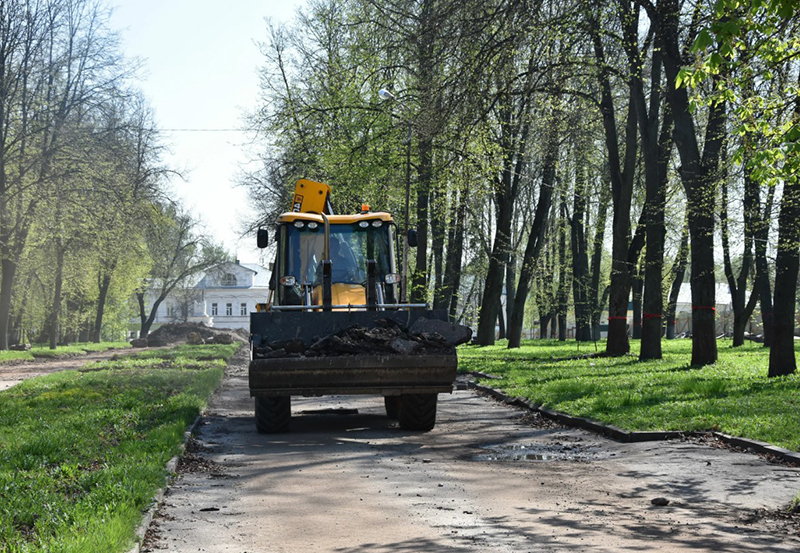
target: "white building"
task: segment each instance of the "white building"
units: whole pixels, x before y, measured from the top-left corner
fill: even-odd
[[[256,303],[265,303],[268,299],[270,274],[269,269],[256,264],[241,263],[237,261],[222,264],[206,272],[194,286],[181,290],[174,290],[159,307],[152,329],[166,323],[187,321],[202,323],[209,327],[232,329],[243,328],[248,330],[250,313],[256,311]],[[138,337],[138,323],[135,328]]]
[[[238,328],[249,328],[249,313],[256,311],[256,303],[266,303],[269,292],[270,271],[258,264],[242,264],[237,262],[222,264],[207,272],[195,287],[202,297],[196,303],[204,323],[208,326],[233,329]]]

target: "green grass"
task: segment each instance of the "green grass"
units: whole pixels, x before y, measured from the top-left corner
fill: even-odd
[[[211,393],[221,382],[225,360],[234,352],[228,347],[215,345],[215,350],[206,352],[212,360],[201,361],[184,356],[169,360],[170,350],[162,350],[167,358],[127,359],[96,364],[81,371],[66,371],[26,381],[0,394],[0,550],[4,553],[31,552],[103,552],[122,551],[131,545],[134,530],[154,493],[165,481],[165,464],[177,452],[186,428],[198,415]]]
[[[34,360],[33,355],[29,351],[25,352],[21,351],[11,351],[5,350],[0,352],[0,365],[11,361],[22,360]]]
[[[503,377],[487,383],[514,396],[520,396],[562,412],[616,425],[629,430],[668,430],[701,431],[712,430],[771,443],[796,451],[800,450],[800,375],[767,379],[768,351],[756,343],[732,350],[729,341],[719,341],[719,360],[715,365],[701,368],[690,368],[691,340],[663,341],[664,359],[655,361],[639,362],[637,358],[639,342],[632,341],[632,355],[618,358],[558,359],[593,352],[585,344],[579,354],[574,342],[561,343],[548,341],[527,341],[518,350],[507,350],[504,342],[492,347],[463,346],[459,350],[459,370],[464,371],[480,371]],[[604,351],[602,342],[597,349]]]
[[[154,350],[140,351],[132,354],[131,357],[139,359],[157,358],[166,359],[184,358],[198,360],[221,359],[228,359],[235,353],[242,344],[238,343],[227,345],[215,345],[211,344],[201,345],[190,345],[186,344],[178,346],[169,350]]]
[[[121,349],[130,348],[129,342],[101,342],[99,343],[80,343],[67,346],[59,346],[54,350],[49,349],[49,345],[38,344],[33,346],[30,351],[25,352],[9,351],[0,351],[0,364],[11,361],[18,360],[32,360],[36,358],[54,358],[76,356],[83,355],[88,352],[106,351],[112,349]]]

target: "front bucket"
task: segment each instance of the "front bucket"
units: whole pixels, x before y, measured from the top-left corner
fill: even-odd
[[[357,325],[368,328],[378,327],[376,320],[388,319],[408,328],[419,318],[435,319],[447,321],[447,312],[443,310],[420,310],[362,311],[328,312],[317,311],[307,312],[284,312],[276,311],[251,313],[250,318],[251,340],[255,348],[262,343],[302,339],[307,347],[318,339]]]

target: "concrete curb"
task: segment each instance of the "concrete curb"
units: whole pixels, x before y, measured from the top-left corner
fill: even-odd
[[[727,444],[758,453],[773,456],[783,461],[800,466],[800,453],[789,450],[767,443],[729,435],[717,432],[677,431],[628,431],[612,425],[602,423],[589,419],[575,416],[549,409],[523,398],[509,396],[500,390],[479,384],[470,379],[467,383],[468,389],[473,389],[489,396],[500,402],[539,413],[546,418],[567,426],[581,428],[610,438],[620,442],[627,443],[680,439],[686,437],[703,437],[712,436]]]
[[[768,443],[759,441],[746,439],[717,432],[712,432],[711,435],[728,444],[737,447],[750,450],[767,455],[774,456],[784,461],[796,464],[800,466],[800,452],[791,451]]]
[[[176,473],[178,460],[185,450],[188,441],[194,433],[202,420],[203,414],[201,413],[194,421],[189,428],[184,434],[182,442],[179,448],[179,452],[176,456],[172,457],[165,467],[167,474],[165,485],[156,491],[147,510],[144,514],[142,521],[136,529],[134,538],[135,544],[125,553],[140,553],[143,540],[147,531],[158,508],[163,500],[165,492],[172,482]]]

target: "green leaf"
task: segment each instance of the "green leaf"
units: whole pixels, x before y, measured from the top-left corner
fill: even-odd
[[[725,63],[723,57],[719,54],[715,52],[709,58],[708,65],[712,72],[717,73],[720,67]]]
[[[702,29],[699,33],[693,44],[692,49],[695,52],[704,50],[710,46],[714,43],[714,39],[708,29]]]
[[[680,69],[676,78],[675,85],[676,89],[682,87],[683,83],[691,79],[691,70],[685,68]]]

